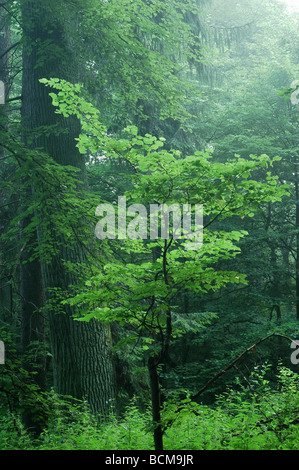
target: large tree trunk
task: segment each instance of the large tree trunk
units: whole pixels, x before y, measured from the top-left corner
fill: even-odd
[[[85,162],[75,146],[75,140],[80,130],[80,123],[74,118],[65,118],[55,114],[47,89],[38,82],[40,78],[58,77],[71,81],[75,81],[72,54],[72,50],[68,48],[68,41],[64,34],[62,22],[58,14],[60,2],[51,2],[51,9],[43,0],[35,1],[24,1],[22,10],[23,24],[26,39],[23,62],[23,125],[31,130],[40,126],[56,125],[58,130],[65,131],[57,134],[37,136],[34,140],[34,148],[43,148],[50,157],[60,165],[69,165],[80,169],[78,180],[85,181]],[[55,308],[49,309],[49,319],[50,339],[53,357],[54,388],[57,393],[72,396],[79,399],[87,398],[93,411],[102,415],[107,413],[109,403],[114,397],[114,377],[110,343],[110,329],[96,321],[86,323],[73,321],[74,310],[70,307],[60,308],[60,314]],[[85,261],[84,248],[79,241],[71,246],[62,234],[56,233],[55,252],[48,263],[43,262],[43,275],[47,300],[51,299],[53,308],[55,300],[51,298],[51,289],[58,289],[65,291],[77,282],[76,276],[68,271],[64,262],[81,263]],[[48,215],[62,218],[64,214],[50,214]]]
[[[39,258],[32,259],[37,243],[37,233],[33,230],[30,240],[26,240],[23,245],[20,260],[20,293],[21,315],[21,344],[23,367],[30,375],[23,378],[30,384],[38,386],[41,392],[46,391],[46,359],[44,346],[45,342],[44,301],[44,295],[42,279],[41,266]],[[22,416],[23,424],[37,437],[43,429],[46,423],[46,417],[43,407],[37,404],[33,407],[29,396],[23,396],[23,407],[24,411]],[[28,216],[23,219],[21,228],[22,232],[27,229],[32,222],[32,216]]]
[[[28,214],[23,219],[20,227],[21,231],[20,237],[21,245],[20,268],[20,303],[21,325],[21,347],[23,367],[28,372],[28,377],[23,377],[29,387],[33,384],[38,387],[41,392],[46,390],[46,371],[45,338],[44,295],[44,290],[42,278],[42,272],[40,259],[38,255],[38,237],[37,230],[33,228],[33,219],[35,214],[28,211],[28,205],[32,199],[34,192],[34,188],[30,183],[30,175],[24,174],[23,182],[25,190],[22,199],[22,212]],[[36,438],[43,429],[46,423],[46,417],[44,411],[38,404],[32,405],[31,397],[26,396],[26,391],[23,400],[23,409],[22,420],[27,429],[31,431]],[[23,124],[27,118],[26,100],[23,100],[21,108],[21,115]],[[27,142],[27,133],[24,131],[23,140],[23,145],[30,146]],[[24,86],[25,75],[23,78],[23,89],[26,94],[26,82]]]
[[[1,93],[4,86],[4,94],[0,101],[0,134],[5,135],[7,128],[7,107],[6,103],[9,95],[9,57],[10,33],[10,29],[8,25],[6,11],[0,6],[0,69]],[[7,272],[1,270],[0,293],[0,320],[5,321],[10,316],[11,304],[11,292],[10,285],[8,281],[9,277]],[[0,189],[0,234],[5,230],[5,220],[6,216],[5,211],[6,195],[4,189]],[[0,161],[4,162],[5,154],[5,149],[0,143]],[[0,171],[0,178],[5,177],[5,165],[2,163],[2,167]],[[0,245],[0,266],[5,264],[2,258],[2,248]]]

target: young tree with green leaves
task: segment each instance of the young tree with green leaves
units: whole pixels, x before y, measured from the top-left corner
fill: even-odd
[[[104,261],[90,278],[75,291],[76,295],[71,299],[63,302],[78,306],[80,313],[76,320],[85,323],[96,318],[102,322],[115,322],[128,327],[131,332],[130,342],[134,341],[146,356],[151,388],[155,449],[163,450],[159,372],[159,368],[168,361],[168,352],[173,336],[182,334],[179,320],[185,316],[188,324],[188,313],[178,310],[177,300],[182,291],[209,293],[231,284],[246,283],[244,276],[238,272],[218,269],[218,262],[236,257],[240,250],[234,243],[246,234],[241,231],[230,231],[219,228],[212,230],[213,224],[232,217],[242,217],[253,214],[261,205],[271,201],[279,201],[285,193],[285,188],[277,186],[277,180],[268,170],[266,182],[255,181],[253,174],[262,168],[269,169],[273,163],[265,154],[259,157],[252,155],[247,159],[236,156],[224,164],[214,161],[211,154],[201,152],[181,158],[179,152],[163,150],[164,141],[148,134],[143,137],[139,135],[136,126],[124,130],[130,135],[121,139],[109,137],[105,128],[99,120],[98,111],[80,96],[80,87],[53,79],[41,82],[55,89],[50,94],[58,113],[67,116],[75,115],[81,120],[82,130],[78,140],[78,147],[82,153],[104,154],[127,161],[134,170],[132,187],[124,194],[131,204],[133,218],[125,229],[129,231],[129,237],[125,236],[120,227],[116,233],[123,240],[110,240],[108,227],[105,235],[102,230],[100,247],[106,254]],[[156,203],[160,207],[182,207],[187,204],[191,215],[199,203],[204,207],[203,242],[202,247],[190,245],[190,234],[182,238],[181,224],[177,233],[174,213],[172,229],[161,240],[158,235],[152,239],[146,214],[142,213],[141,204],[144,208]],[[124,258],[125,253],[135,253],[135,263],[129,263]],[[194,320],[198,328],[202,323],[200,311]]]
[[[162,116],[179,116],[182,120],[188,115],[183,104],[183,84],[176,74],[181,66],[173,61],[173,44],[176,44],[176,55],[182,52],[192,35],[181,15],[197,7],[197,1],[182,5],[172,1],[147,4],[143,2],[104,2],[93,0],[86,2],[52,2],[23,0],[19,3],[4,2],[1,8],[22,35],[21,44],[23,52],[21,130],[22,146],[8,133],[4,140],[20,171],[15,172],[20,178],[18,194],[21,199],[23,217],[14,218],[11,224],[18,223],[21,229],[20,258],[20,294],[22,333],[22,347],[24,355],[32,350],[33,343],[43,342],[45,318],[49,319],[50,341],[53,352],[53,366],[55,389],[60,393],[80,397],[88,395],[94,410],[103,410],[113,393],[113,369],[110,356],[110,327],[102,327],[95,321],[92,326],[74,324],[70,307],[65,307],[65,315],[58,315],[55,306],[55,296],[77,282],[78,273],[69,269],[69,265],[85,266],[90,247],[82,241],[79,226],[72,226],[74,240],[70,244],[70,235],[62,224],[53,224],[51,231],[41,217],[53,220],[61,210],[63,203],[54,196],[55,190],[67,198],[58,179],[63,177],[61,171],[67,166],[79,170],[69,185],[76,185],[78,192],[86,183],[85,160],[74,146],[74,140],[81,130],[76,118],[66,120],[54,114],[48,96],[37,80],[44,77],[58,76],[74,81],[83,81],[91,92],[97,91],[96,98],[103,109],[113,109],[113,117],[108,113],[105,118],[113,129],[115,118],[137,115],[146,119],[141,100],[152,101],[152,95]],[[107,390],[97,382],[102,374],[86,374],[82,369],[96,369],[95,362],[106,377]],[[43,357],[39,383],[44,389],[45,373]],[[96,338],[87,344],[86,338],[91,336],[96,331]],[[101,395],[94,392],[98,387],[103,389]],[[91,350],[88,354],[84,345]],[[100,362],[100,356],[106,364]]]
[[[23,0],[21,4],[21,22],[23,34],[22,113],[23,139],[26,147],[33,152],[28,164],[36,165],[35,170],[39,174],[36,151],[41,150],[62,168],[69,166],[78,170],[76,186],[79,193],[86,183],[85,159],[75,147],[75,138],[80,132],[80,124],[76,117],[67,119],[54,113],[45,89],[38,81],[42,78],[58,77],[74,81],[84,81],[91,92],[99,85],[95,99],[114,110],[119,103],[118,116],[141,112],[143,117],[142,105],[138,101],[141,97],[151,101],[153,93],[158,103],[159,111],[164,116],[180,116],[180,120],[188,115],[183,104],[182,83],[176,74],[180,65],[173,62],[170,52],[170,44],[176,44],[176,53],[182,52],[192,35],[182,16],[187,10],[196,8],[196,1],[186,6],[172,1],[164,2],[157,1],[150,5],[143,2],[104,2],[93,0],[83,4],[80,0],[64,3],[53,1],[48,4],[42,0],[38,2]],[[21,292],[24,351],[29,347],[31,335],[25,325],[32,325],[33,318],[38,324],[33,330],[38,336],[42,336],[44,311],[48,312],[51,348],[53,356],[54,387],[58,393],[71,395],[78,398],[87,395],[94,411],[104,413],[105,406],[113,396],[113,366],[109,350],[109,327],[93,321],[90,325],[73,323],[71,306],[64,306],[64,314],[57,315],[55,296],[64,295],[69,285],[76,284],[78,274],[68,266],[86,266],[90,248],[82,240],[79,225],[73,224],[74,238],[71,244],[67,230],[54,224],[50,235],[40,217],[54,219],[61,209],[51,191],[41,184],[30,185],[30,178],[25,176],[29,183],[25,192],[22,229],[25,238],[21,264]],[[43,204],[47,209],[37,207],[39,190],[45,191]],[[45,259],[43,248],[47,244],[52,248]],[[147,43],[150,36],[150,42],[156,37],[156,46]],[[107,115],[111,128],[114,119]],[[43,291],[45,291],[46,305],[43,305]],[[99,395],[97,389],[103,390]],[[98,373],[88,373],[92,370]]]

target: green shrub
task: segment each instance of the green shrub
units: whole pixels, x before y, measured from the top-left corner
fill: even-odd
[[[281,368],[278,377],[278,385],[273,391],[266,378],[267,368],[255,369],[244,385],[239,384],[219,397],[214,407],[193,403],[189,397],[182,401],[167,402],[163,411],[164,436],[164,445],[166,450],[298,450],[299,436],[299,376],[286,368]],[[52,392],[48,397],[51,410],[48,427],[37,440],[33,441],[23,428],[19,418],[10,413],[0,416],[0,450],[32,449],[41,450],[147,450],[154,449],[150,410],[141,413],[136,404],[136,400],[132,400],[122,418],[112,415],[108,421],[97,419],[91,414],[87,403],[59,398]]]

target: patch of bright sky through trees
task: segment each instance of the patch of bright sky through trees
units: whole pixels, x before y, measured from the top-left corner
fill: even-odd
[[[288,6],[289,11],[295,11],[293,12],[299,13],[299,0],[284,0],[284,1]]]

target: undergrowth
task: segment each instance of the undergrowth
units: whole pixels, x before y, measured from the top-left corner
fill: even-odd
[[[277,387],[273,391],[265,377],[265,371],[254,371],[247,384],[240,384],[219,397],[213,408],[195,403],[188,397],[179,403],[174,401],[166,404],[163,411],[164,441],[165,450],[299,450],[299,376],[290,370],[282,368],[279,374]],[[154,450],[150,410],[141,412],[136,404],[136,400],[132,400],[121,419],[113,415],[106,421],[96,420],[90,412],[87,404],[83,402],[70,403],[58,397],[53,392],[49,394],[52,409],[47,428],[38,439],[33,440],[23,427],[20,418],[11,412],[2,415],[0,425],[0,450]]]

